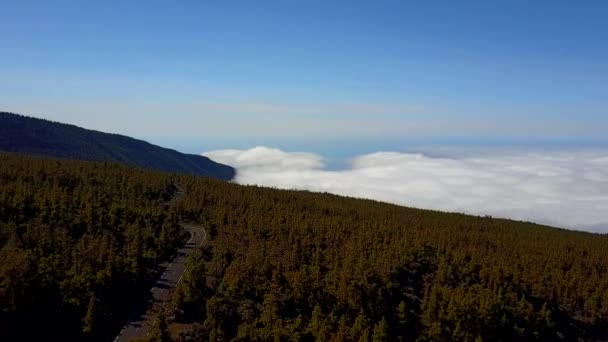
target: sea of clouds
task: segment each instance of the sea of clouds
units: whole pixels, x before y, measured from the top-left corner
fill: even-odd
[[[327,170],[325,158],[317,154],[304,152],[289,152],[267,147],[256,147],[245,150],[219,150],[202,153],[214,160],[237,168],[236,182],[242,184],[253,184],[288,189],[298,189],[327,192],[356,197],[367,198],[415,207],[526,220],[568,228],[598,232],[608,232],[608,150],[593,149],[543,150],[505,149],[469,151],[439,150],[428,153],[380,152],[357,156],[350,161],[349,167],[342,170]]]

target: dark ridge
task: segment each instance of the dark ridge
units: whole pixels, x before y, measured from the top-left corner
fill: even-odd
[[[79,160],[119,162],[139,167],[164,171],[213,177],[224,180],[230,180],[235,176],[235,171],[232,167],[215,162],[204,156],[189,154],[185,154],[169,149],[154,145],[144,141],[121,135],[101,132],[82,128],[74,125],[61,123],[5,112],[0,112],[0,150],[4,151]]]

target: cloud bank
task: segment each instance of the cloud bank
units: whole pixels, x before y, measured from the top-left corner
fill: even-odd
[[[358,156],[352,159],[347,169],[334,171],[325,169],[324,157],[313,153],[284,151],[266,147],[256,147],[246,150],[220,150],[202,153],[216,161],[234,166],[238,171],[236,181],[241,184],[253,184],[288,189],[297,189],[328,192],[343,195],[372,199],[414,207],[527,220],[569,228],[602,232],[608,232],[608,150],[521,151],[481,151],[469,153],[447,153],[451,157],[433,157],[420,153],[380,152]]]

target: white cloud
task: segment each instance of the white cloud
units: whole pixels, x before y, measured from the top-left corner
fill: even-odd
[[[289,189],[304,189],[372,199],[416,207],[520,219],[555,225],[569,228],[608,232],[608,151],[602,150],[523,151],[507,150],[449,154],[456,157],[431,157],[418,153],[380,152],[359,156],[353,159],[348,169],[335,171],[324,169],[324,159],[315,153],[287,152],[265,147],[256,147],[248,150],[221,150],[202,153],[214,160],[236,167],[238,171],[236,182],[243,184],[254,184]]]

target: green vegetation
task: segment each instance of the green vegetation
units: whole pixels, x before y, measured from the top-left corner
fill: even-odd
[[[84,129],[73,125],[65,124],[4,112],[0,112],[0,151],[24,153],[36,155],[70,159],[98,161],[119,162],[139,167],[164,171],[207,176],[228,180],[234,177],[235,171],[232,167],[217,163],[204,156],[182,153],[150,144],[146,142],[117,134],[110,134],[97,131]]]
[[[209,239],[200,251],[193,253],[174,299],[180,313],[176,319],[193,327],[173,338],[184,340],[242,340],[455,341],[608,339],[608,236],[562,230],[521,222],[413,209],[376,202],[316,193],[241,186],[203,177],[172,175],[106,163],[76,162],[7,155],[0,156],[0,339],[111,339],[125,321],[138,293],[145,293],[160,261],[167,258],[183,240],[178,221],[193,221],[205,226]],[[158,340],[167,340],[164,316],[153,335]],[[167,204],[178,184],[187,192],[185,197]]]
[[[184,186],[188,196],[179,203],[181,217],[204,224],[213,238],[194,262],[205,266],[189,267],[193,281],[181,283],[183,293],[195,294],[181,297],[187,320],[200,321],[211,340],[245,340],[426,341],[575,340],[580,337],[604,340],[608,339],[608,236],[550,228],[529,223],[405,208],[398,206],[325,194],[240,186],[192,177]],[[207,275],[202,287],[201,273]]]
[[[49,160],[5,154],[0,154],[0,284],[0,341],[39,340],[109,339],[124,322],[132,308],[132,303],[143,298],[155,277],[159,262],[166,260],[185,238],[179,225],[177,211],[165,205],[174,190],[171,177],[159,172],[145,171],[116,164]]]

